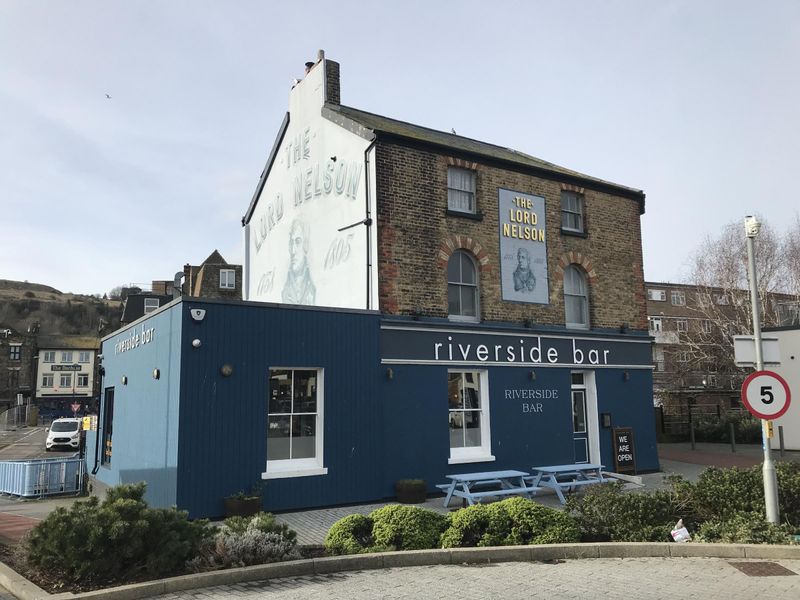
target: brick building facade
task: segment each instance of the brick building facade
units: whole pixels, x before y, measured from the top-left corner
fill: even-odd
[[[36,347],[36,336],[19,332],[7,326],[0,325],[0,410],[16,403],[18,394],[22,394],[23,400],[29,400],[32,395],[32,385],[34,368],[33,359]]]
[[[112,486],[134,473],[149,473],[148,500],[155,505],[177,505],[196,517],[221,515],[224,496],[266,480],[262,505],[268,511],[372,501],[391,496],[397,479],[423,479],[432,494],[451,472],[529,471],[536,465],[590,464],[623,471],[619,459],[633,458],[634,471],[659,470],[654,424],[651,343],[647,327],[640,226],[644,192],[567,169],[517,151],[354,109],[340,104],[339,65],[321,55],[289,93],[289,107],[243,220],[244,258],[242,301],[197,297],[198,275],[187,271],[188,294],[103,340],[102,350],[107,380],[98,436],[102,448],[113,442],[113,456],[94,455],[97,482]],[[147,452],[141,451],[141,435],[148,435]]]

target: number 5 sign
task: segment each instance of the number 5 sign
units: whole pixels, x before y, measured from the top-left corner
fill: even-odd
[[[789,408],[791,397],[789,388],[785,380],[775,372],[763,370],[750,374],[743,382],[741,394],[742,401],[751,414],[761,419],[770,420],[780,418]]]

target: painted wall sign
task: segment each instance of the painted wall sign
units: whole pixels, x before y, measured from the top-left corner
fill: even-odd
[[[383,362],[399,362],[441,364],[486,364],[528,366],[583,366],[588,367],[637,366],[652,367],[649,341],[632,341],[603,338],[587,338],[551,336],[496,332],[481,333],[394,326],[386,324],[381,327],[381,357]]]
[[[152,342],[155,338],[155,327],[146,328],[142,324],[139,329],[135,327],[130,330],[127,336],[115,344],[114,348],[115,354],[120,354],[137,348],[145,344]]]
[[[615,466],[615,472],[636,472],[633,429],[631,428],[613,428],[613,447]]]
[[[366,286],[368,245],[376,242],[375,235],[367,242],[365,225],[339,231],[345,227],[362,222],[366,217],[367,180],[365,152],[370,142],[322,117],[324,85],[322,64],[318,64],[290,92],[290,120],[250,219],[245,228],[245,284],[242,298],[249,300],[316,306],[367,308]]]
[[[504,189],[499,189],[499,229],[502,300],[532,303],[549,304],[547,259],[545,198]]]
[[[81,365],[77,364],[72,364],[68,365],[53,365],[49,368],[53,371],[81,371],[82,369]]]

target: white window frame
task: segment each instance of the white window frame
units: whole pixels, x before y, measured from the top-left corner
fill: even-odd
[[[683,333],[688,332],[688,320],[684,319],[677,319],[676,322],[676,329],[679,333]]]
[[[73,352],[71,351],[62,351],[61,354],[61,361],[59,361],[63,364],[66,363],[70,363],[70,365],[73,361]]]
[[[666,291],[659,289],[647,289],[649,300],[662,302],[666,301]]]
[[[481,313],[480,298],[480,272],[477,263],[469,253],[463,250],[455,250],[448,261],[447,270],[448,296],[448,318],[454,321],[479,322]],[[468,260],[473,269],[475,283],[473,284],[463,282],[463,273],[460,269],[459,277],[460,281],[451,281],[449,277],[450,265],[450,261],[459,260],[460,266],[462,254]],[[474,293],[475,316],[463,314],[464,303],[462,299],[462,295],[465,289],[470,292]],[[450,313],[450,286],[456,286],[459,290],[459,313]]]
[[[89,387],[89,373],[77,373],[76,376],[77,381],[76,382],[76,387],[85,388]],[[85,378],[85,383],[81,384],[82,378]]]
[[[580,329],[587,330],[590,328],[589,315],[590,312],[588,278],[584,272],[575,264],[570,264],[564,271],[564,294],[565,316],[565,326],[570,329]],[[572,323],[568,319],[567,301],[568,297],[578,299],[583,298],[582,312],[583,322]],[[583,290],[582,294],[575,292],[567,291],[568,276],[570,272],[575,272],[579,277]]]
[[[43,373],[42,376],[42,383],[41,388],[54,388],[54,373]]]
[[[144,309],[143,307],[144,313],[142,314],[148,314],[153,312],[157,310],[160,306],[160,299],[156,298],[145,298],[144,301]],[[155,302],[155,306],[152,305],[153,302]],[[148,302],[150,305],[148,308]]]
[[[584,196],[580,193],[564,190],[561,191],[561,229],[565,231],[580,233],[585,233],[584,210]],[[565,225],[565,217],[568,222],[571,218],[577,221],[577,226]],[[567,200],[575,200],[575,206],[565,206]]]
[[[87,364],[90,363],[90,351],[79,351],[78,362],[79,363]]]
[[[490,409],[488,371],[484,369],[465,369],[448,369],[448,375],[452,373],[475,373],[478,377],[481,423],[481,445],[467,448],[450,448],[450,455],[448,459],[448,464],[458,464],[496,461],[495,457],[491,452]],[[450,430],[448,425],[447,433],[449,446],[449,440]],[[448,421],[451,412],[448,407]]]
[[[56,356],[56,352],[54,351],[43,351],[43,363],[55,363]]]
[[[701,329],[703,333],[710,334],[712,331],[712,324],[710,320],[706,319],[704,319],[701,323]]]
[[[59,388],[72,388],[72,372],[67,373],[61,372],[59,379]]]
[[[677,352],[677,362],[684,363],[689,362],[689,352],[684,350],[682,350]]]
[[[324,446],[324,369],[317,367],[298,367],[274,366],[267,371],[267,388],[269,394],[269,380],[272,372],[284,370],[292,372],[292,378],[294,371],[315,371],[317,379],[315,458],[267,460],[265,470],[261,476],[262,480],[323,475],[327,474],[328,470],[324,465],[324,458],[323,454]],[[269,423],[269,397],[267,397],[266,407],[267,417],[267,423]]]
[[[448,167],[447,178],[448,202],[448,210],[455,212],[470,214],[477,214],[476,201],[476,172],[472,170],[452,166]],[[468,183],[468,188],[458,187],[451,176],[456,174],[466,178]],[[464,207],[463,194],[466,194],[466,208]]]
[[[219,285],[220,289],[232,290],[236,290],[235,281],[235,269],[221,269],[219,272],[220,278]]]
[[[718,376],[715,374],[709,374],[708,379],[708,387],[713,388],[717,388],[718,386]]]
[[[686,306],[686,295],[684,291],[676,290],[671,290],[671,304],[677,306]]]

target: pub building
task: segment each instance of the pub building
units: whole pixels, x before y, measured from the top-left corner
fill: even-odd
[[[393,496],[395,480],[424,478],[432,494],[447,474],[510,469],[529,471],[535,466],[582,462],[600,463],[613,472],[625,441],[624,464],[641,472],[658,470],[652,395],[651,339],[647,329],[640,223],[645,198],[642,191],[591,177],[507,148],[357,110],[340,104],[339,65],[320,54],[289,93],[289,107],[244,217],[244,278],[241,302],[183,296],[106,337],[102,342],[103,390],[98,424],[86,442],[94,490],[126,482],[147,481],[147,500],[156,506],[176,505],[194,517],[221,517],[224,497],[257,487],[265,510],[275,511],[376,501]]]

